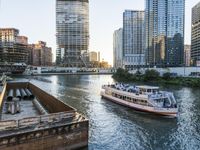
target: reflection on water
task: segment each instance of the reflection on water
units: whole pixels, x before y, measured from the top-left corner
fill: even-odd
[[[94,75],[83,75],[81,76],[77,75],[71,76],[61,75],[59,76],[51,76],[43,77],[52,81],[52,83],[46,83],[38,81],[33,81],[39,86],[75,108],[80,112],[86,115],[90,121],[90,130],[89,149],[106,150],[127,150],[150,149],[154,150],[156,149],[160,150],[165,149],[185,149],[190,150],[200,149],[200,89],[182,88],[183,87],[169,86],[161,87],[162,89],[174,92],[176,98],[177,98],[180,108],[179,118],[175,119],[163,118],[148,114],[138,112],[111,102],[100,98],[101,85],[114,82],[110,75],[100,75],[102,76]]]

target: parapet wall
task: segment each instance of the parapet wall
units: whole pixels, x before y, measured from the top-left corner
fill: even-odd
[[[88,144],[88,121],[86,120],[84,121],[78,122],[67,125],[59,125],[54,127],[38,130],[34,130],[30,132],[23,132],[13,135],[7,136],[2,137],[4,138],[0,138],[0,150],[14,150],[12,149],[19,150],[49,150],[70,149],[78,149],[82,147],[86,147]]]

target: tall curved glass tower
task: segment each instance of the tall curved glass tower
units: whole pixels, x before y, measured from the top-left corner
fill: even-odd
[[[56,0],[56,30],[57,44],[56,61],[58,65],[62,65],[68,67],[80,67],[84,66],[84,61],[82,57],[82,54],[87,52],[88,51],[89,39],[89,4],[88,0]]]
[[[146,0],[145,18],[146,34],[146,59],[147,65],[151,66],[164,67],[172,67],[183,66],[184,64],[184,28],[185,6],[185,0]]]

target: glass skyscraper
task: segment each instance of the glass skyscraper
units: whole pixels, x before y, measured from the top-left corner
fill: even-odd
[[[191,53],[192,65],[196,66],[200,66],[200,33],[199,35],[200,31],[200,2],[192,8],[192,32],[191,49]]]
[[[184,28],[185,6],[185,0],[146,0],[145,18],[146,38],[146,61],[148,66],[166,67],[171,66],[171,67],[182,66],[184,65]]]
[[[62,65],[68,67],[81,67],[85,64],[83,56],[88,51],[89,39],[89,4],[88,0],[56,0],[56,28],[57,46],[56,61],[58,65]]]
[[[144,59],[145,37],[145,31],[144,15],[144,11],[125,10],[125,11],[123,14],[123,58],[124,56],[123,64],[125,68],[131,70],[139,66],[145,65],[144,64]]]

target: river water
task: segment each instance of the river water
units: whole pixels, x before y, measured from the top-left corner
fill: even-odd
[[[49,83],[31,80],[36,84],[61,100],[77,109],[81,113],[82,113],[90,120],[89,141],[89,145],[88,149],[93,150],[160,150],[200,150],[200,89],[194,89],[185,87],[171,86],[163,86],[161,89],[173,92],[179,104],[179,114],[177,119],[164,118],[148,114],[135,111],[111,102],[101,98],[100,93],[102,85],[114,82],[110,75],[62,75],[56,76],[55,75],[42,77],[50,80],[53,82]]]

